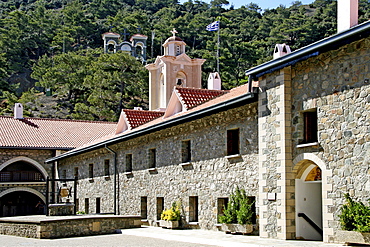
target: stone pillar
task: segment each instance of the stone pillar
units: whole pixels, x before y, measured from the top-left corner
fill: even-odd
[[[260,236],[263,237],[283,239],[295,239],[295,214],[294,209],[295,205],[294,194],[294,174],[292,173],[291,108],[291,68],[287,67],[264,78],[260,78],[260,86],[263,92],[259,96],[258,104],[259,110],[258,122],[259,130],[259,187],[260,197],[259,202],[260,224]]]

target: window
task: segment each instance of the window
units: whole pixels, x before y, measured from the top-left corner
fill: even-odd
[[[99,214],[100,212],[101,205],[101,201],[100,198],[96,198],[96,213]]]
[[[189,199],[189,222],[198,222],[198,197],[196,196],[190,196]]]
[[[147,197],[141,197],[141,219],[147,219]]]
[[[230,129],[232,130],[227,130],[227,155],[235,155],[240,153],[239,148],[239,129]]]
[[[88,214],[89,214],[89,198],[85,198],[85,213]]]
[[[126,170],[124,171],[128,172],[132,172],[132,154],[126,154]]]
[[[79,176],[79,167],[75,167],[74,170],[74,178],[78,178]]]
[[[182,163],[186,163],[191,161],[191,148],[190,144],[191,146],[190,140],[185,140],[187,141],[182,141]]]
[[[154,147],[153,149],[149,149],[148,157],[149,167],[150,168],[155,168],[156,166],[156,150]]]
[[[161,219],[161,215],[164,210],[164,198],[162,197],[157,197],[157,220],[160,220]]]
[[[76,206],[75,206],[77,211],[79,211],[79,200],[77,197],[74,201],[74,202]]]
[[[218,198],[217,201],[217,221],[219,224],[219,217],[224,215],[224,211],[226,207],[228,202],[228,198]]]
[[[311,143],[316,142],[318,141],[318,137],[317,130],[318,132],[317,121],[317,112],[316,110],[314,111],[303,112],[304,122],[304,139],[303,143]]]
[[[110,161],[111,160],[108,159],[104,160],[104,174],[105,176],[109,176],[110,174],[109,169],[110,171]]]
[[[89,178],[92,179],[94,174],[93,173],[93,164],[89,164]]]
[[[66,170],[62,170],[61,178],[64,179],[68,178],[67,177],[67,171]]]

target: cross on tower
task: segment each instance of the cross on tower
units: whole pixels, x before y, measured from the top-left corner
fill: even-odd
[[[170,32],[173,34],[174,38],[177,33],[178,33],[174,27],[173,30]]]
[[[124,41],[126,41],[126,36],[130,35],[131,34],[126,32],[128,31],[125,29],[124,28],[124,33],[121,34],[124,36]]]

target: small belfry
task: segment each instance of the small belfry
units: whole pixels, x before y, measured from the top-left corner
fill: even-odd
[[[146,67],[149,71],[149,110],[165,109],[166,108],[173,90],[175,86],[198,88],[201,88],[201,74],[202,72],[201,67],[206,60],[204,59],[192,59],[185,53],[186,43],[180,38],[176,36],[177,32],[176,29],[171,30],[172,36],[167,39],[163,44],[164,50],[164,55],[157,57],[154,63],[146,65]]]
[[[104,42],[104,53],[115,53],[119,51],[127,52],[129,54],[144,63],[146,62],[147,36],[140,34],[135,34],[127,41],[126,39],[129,34],[125,29],[123,34],[123,42],[121,39],[121,35],[117,33],[111,32],[107,32],[101,35]],[[138,32],[140,29],[138,27]]]

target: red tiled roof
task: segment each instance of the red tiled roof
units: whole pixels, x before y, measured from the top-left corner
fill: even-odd
[[[0,148],[35,148],[66,149],[74,148],[102,137],[115,132],[116,123],[108,122],[84,121],[74,120],[43,119],[41,118],[33,118],[15,119],[12,117],[4,116],[0,116]]]
[[[144,124],[155,119],[160,117],[164,115],[164,112],[157,111],[153,111],[137,110],[124,109],[123,111],[124,111],[126,118],[127,121],[131,128],[132,129]]]
[[[229,91],[215,90],[202,89],[190,88],[176,87],[175,89],[188,110],[217,97],[224,94],[228,92]]]
[[[242,95],[248,93],[248,84],[246,84],[235,88],[234,88],[229,91],[221,91],[223,94],[218,97],[212,99],[189,110],[174,115],[166,118],[157,118],[151,121],[141,125],[134,129],[129,130],[116,134],[112,134],[105,136],[100,139],[93,141],[75,149],[67,152],[62,155],[63,157],[67,157],[73,154],[77,151],[78,152],[92,146],[101,144],[110,140],[117,139],[124,136],[134,134],[134,132],[143,130],[152,126],[167,122],[172,120],[176,118],[180,118],[188,114],[192,114],[193,113],[223,102],[229,101]],[[219,91],[217,90],[210,90],[213,91]]]

